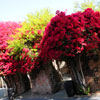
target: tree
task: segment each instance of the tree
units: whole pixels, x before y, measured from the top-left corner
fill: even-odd
[[[30,88],[29,80],[27,76],[27,72],[29,72],[33,69],[38,67],[39,66],[34,66],[35,61],[37,64],[38,62],[36,59],[38,58],[38,54],[40,51],[40,47],[39,47],[41,39],[44,33],[44,30],[46,26],[50,20],[53,16],[48,9],[45,9],[38,12],[35,14],[29,14],[27,15],[27,19],[23,22],[22,23],[10,22],[0,22],[0,75],[4,76],[4,75],[6,76],[2,78],[5,80],[5,81],[9,89],[10,88],[15,88],[16,85],[16,93],[18,93],[18,94],[25,91]],[[20,90],[19,91],[19,86],[21,86]],[[17,77],[17,81],[16,79]]]
[[[81,3],[80,4],[77,0],[74,4],[74,12],[79,11],[83,11],[88,8],[91,8],[95,11],[100,11],[100,2],[97,0],[98,1],[92,0],[85,0]]]
[[[70,15],[66,15],[65,12],[61,12],[57,11],[57,15],[51,19],[50,23],[47,26],[45,30],[44,37],[43,35],[42,41],[40,46],[41,50],[41,52],[39,55],[44,62],[44,63],[54,59],[57,60],[65,60],[69,66],[73,75],[75,82],[77,85],[78,91],[80,87],[81,89],[82,87],[83,91],[86,91],[86,86],[84,76],[82,70],[81,62],[81,58],[85,55],[93,54],[99,48],[100,40],[100,13],[98,12],[96,12],[90,8],[89,8],[82,12],[77,12]]]
[[[50,21],[51,17],[53,17],[53,14],[51,14],[49,9],[44,9],[39,12],[34,13],[36,14],[29,14],[27,15],[27,19],[23,22],[21,24],[21,28],[18,28],[16,34],[12,35],[11,34],[11,38],[13,38],[13,40],[9,39],[8,42],[8,48],[6,49],[10,50],[9,55],[10,56],[12,56],[14,60],[15,60],[17,64],[15,65],[14,66],[14,71],[16,68],[16,72],[19,71],[22,73],[26,73],[31,71],[34,67],[35,68],[34,64],[38,56],[38,54],[40,51],[40,47],[39,47],[41,39],[44,33],[44,30],[49,21]]]

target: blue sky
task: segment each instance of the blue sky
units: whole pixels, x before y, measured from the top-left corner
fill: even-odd
[[[82,0],[0,0],[0,21],[23,21],[25,19],[27,14],[30,13],[35,13],[35,12],[40,10],[41,9],[46,8],[50,8],[53,13],[55,13],[57,9],[58,10],[65,11],[67,8],[68,13],[72,13],[73,9],[73,5],[75,1],[84,1]]]

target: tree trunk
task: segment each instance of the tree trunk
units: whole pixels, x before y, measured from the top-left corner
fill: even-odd
[[[73,80],[75,84],[77,94],[78,93],[83,92],[83,94],[86,90],[86,87],[84,75],[82,69],[81,63],[80,56],[76,56],[78,57],[74,57],[72,58],[67,60],[67,63],[69,67],[72,77]]]
[[[30,89],[30,85],[29,80],[27,76],[28,75],[24,75],[20,73],[18,73],[14,75],[4,76],[3,75],[3,80],[4,80],[7,86],[7,88],[12,88],[14,91],[15,95],[18,95]]]

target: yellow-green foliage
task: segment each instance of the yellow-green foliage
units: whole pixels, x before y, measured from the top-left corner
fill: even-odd
[[[99,2],[95,0],[85,0],[81,3],[80,3],[76,1],[74,4],[74,12],[79,11],[83,11],[88,8],[91,8],[96,11],[100,11],[100,2]]]
[[[34,28],[35,32],[36,31],[41,29],[44,30],[48,22],[50,21],[51,17],[53,17],[53,14],[51,14],[49,9],[45,9],[41,10],[42,11],[35,13],[37,14],[29,14],[27,15],[28,19],[25,21],[28,23],[28,27]]]
[[[50,20],[53,16],[48,9],[44,9],[39,12],[34,13],[36,14],[29,14],[27,15],[27,19],[23,22],[21,24],[22,27],[18,29],[18,32],[14,35],[10,36],[13,37],[13,40],[9,40],[8,43],[8,49],[11,49],[10,55],[17,55],[21,53],[22,53],[23,48],[27,48],[29,49],[31,54],[27,53],[32,57],[33,57],[32,54],[33,52],[35,57],[36,56],[38,55],[38,50],[39,50],[38,46],[42,37],[46,26]]]

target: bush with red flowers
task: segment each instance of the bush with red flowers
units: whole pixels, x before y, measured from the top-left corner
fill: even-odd
[[[97,54],[100,44],[100,12],[96,11],[93,11],[90,7],[83,12],[77,12],[70,15],[66,15],[66,13],[64,12],[57,11],[56,16],[53,17],[50,22],[47,26],[45,30],[44,35],[42,39],[40,47],[41,51],[39,55],[41,59],[45,63],[54,59],[59,61],[63,60],[67,62],[68,65],[72,72],[71,74],[75,83],[76,83],[77,92],[79,93],[81,92],[84,94],[85,94],[88,88],[88,86],[86,84],[84,75],[81,62],[83,57],[95,54]],[[81,89],[82,91],[80,91]]]
[[[13,40],[9,39],[7,43],[8,43],[8,47],[7,48],[10,52],[9,51],[9,56],[13,56],[13,58],[17,63],[15,67],[14,65],[15,69],[19,69],[15,71],[20,71],[21,73],[25,73],[30,72],[33,68],[34,70],[34,62],[35,64],[37,60],[36,60],[38,56],[38,54],[40,51],[40,45],[39,47],[41,39],[44,33],[45,28],[47,24],[50,20],[53,15],[52,15],[48,9],[43,9],[42,11],[38,12],[35,14],[29,14],[27,15],[27,19],[23,22],[21,24],[22,27],[18,28],[18,32],[15,33],[17,34],[11,35],[11,38],[13,38]],[[38,67],[36,66],[35,66],[36,68]],[[37,63],[38,65],[38,62]]]
[[[100,38],[100,12],[96,11],[97,12],[93,11],[90,7],[83,12],[77,12],[70,15],[66,15],[65,12],[57,12],[56,16],[52,18],[50,22],[47,26],[45,30],[45,31],[41,44],[41,51],[40,56],[45,59],[43,60],[61,59],[63,57],[73,57],[84,52],[88,53],[93,51],[99,48]]]
[[[0,22],[0,73],[4,72],[2,73],[5,74],[11,74],[15,72],[17,70],[13,67],[16,65],[19,65],[17,63],[13,58],[13,56],[9,56],[8,53],[9,55],[9,50],[7,48],[8,45],[7,40],[10,39],[12,40],[13,39],[9,36],[16,33],[17,32],[16,28],[22,27],[18,24],[20,23],[12,22]]]

